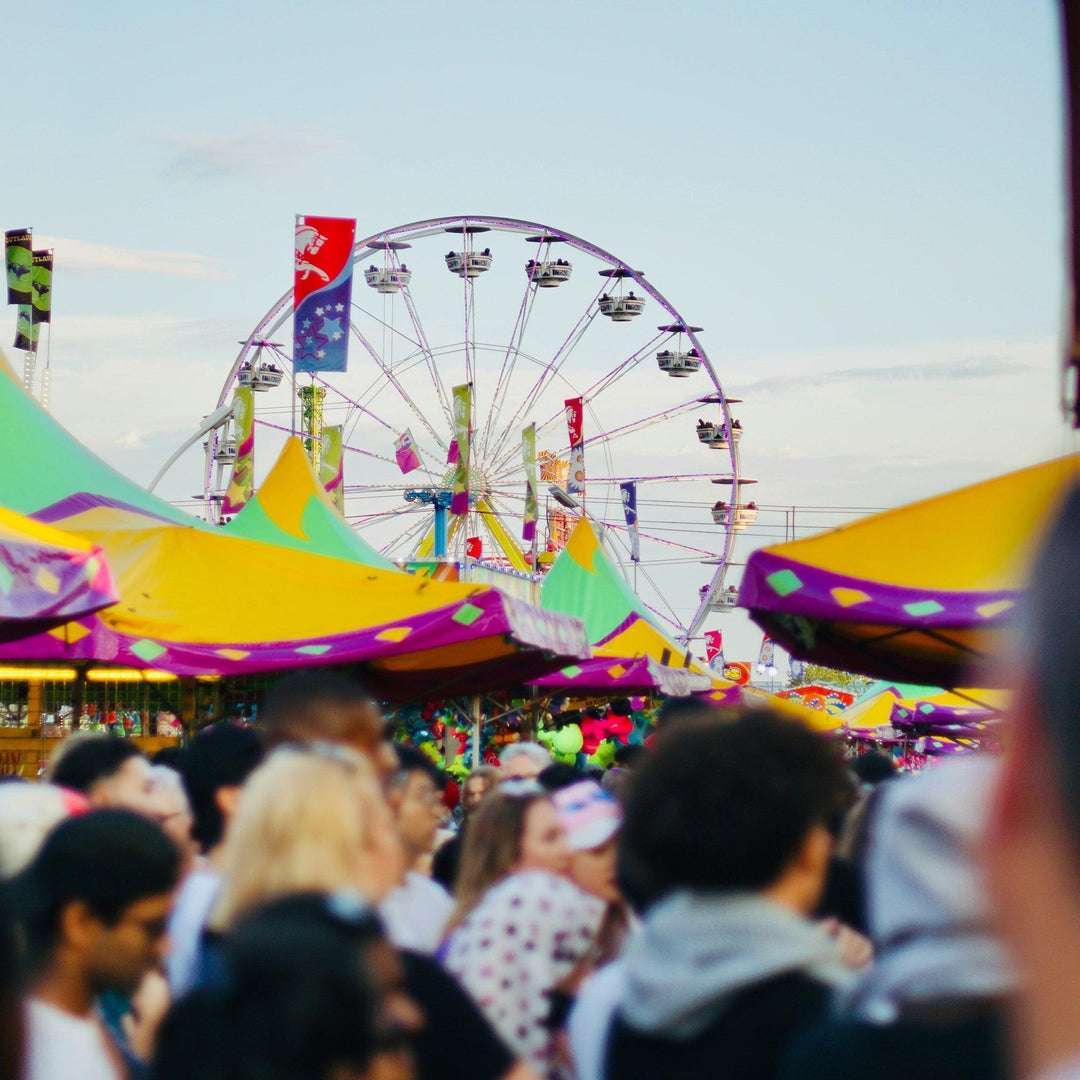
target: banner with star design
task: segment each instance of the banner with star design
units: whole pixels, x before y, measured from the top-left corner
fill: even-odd
[[[356,224],[355,219],[347,219],[298,215],[296,219],[294,274],[294,335],[293,362],[295,372],[330,372],[347,370],[347,354],[353,262],[352,255]]]

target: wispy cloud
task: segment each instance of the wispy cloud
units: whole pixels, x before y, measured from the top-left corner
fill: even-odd
[[[957,380],[968,381],[1015,375],[1037,369],[1037,364],[1005,357],[984,356],[946,361],[922,362],[881,367],[875,366],[855,367],[797,375],[782,374],[752,383],[737,385],[738,394],[750,394],[768,391],[787,391],[841,384],[850,385],[854,383],[902,383]]]
[[[54,249],[58,266],[64,269],[87,272],[124,271],[210,280],[232,280],[237,276],[223,269],[220,259],[195,253],[172,251],[158,251],[124,248],[69,238],[34,235],[35,245]]]
[[[314,154],[324,155],[339,150],[344,144],[340,138],[324,132],[278,127],[269,127],[257,131],[234,135],[176,132],[155,135],[155,139],[170,151],[170,158],[162,170],[167,179],[182,181],[224,181],[296,169],[306,165]]]

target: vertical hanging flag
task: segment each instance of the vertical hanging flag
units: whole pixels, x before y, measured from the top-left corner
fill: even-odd
[[[452,482],[452,497],[450,512],[456,515],[465,515],[469,508],[469,477],[472,389],[471,383],[453,387],[453,414],[455,442],[458,450],[458,456]]]
[[[356,220],[297,215],[295,232],[294,315],[293,365],[296,372],[346,371],[352,276],[352,252],[355,235]]]
[[[620,483],[620,493],[626,522],[629,532],[631,544],[631,559],[635,562],[640,561],[640,550],[638,528],[637,501],[637,484],[634,480]]]
[[[756,667],[757,673],[773,675],[776,673],[775,662],[775,645],[771,638],[766,635],[763,638]]]
[[[569,434],[570,450],[570,466],[566,489],[568,493],[580,494],[584,492],[585,480],[585,470],[582,432],[583,424],[583,399],[579,397],[564,401]]]
[[[32,306],[28,304],[18,306],[17,327],[14,342],[14,348],[18,350],[36,352],[38,344],[40,329],[40,324],[32,321]]]
[[[534,422],[522,430],[522,445],[526,484],[525,502],[522,535],[524,542],[532,543],[536,535],[536,527],[539,515],[538,497],[539,479],[536,451],[536,426]]]
[[[422,462],[414,442],[411,430],[407,428],[405,432],[395,440],[395,455],[398,466],[402,473],[406,474],[422,466]]]
[[[53,255],[52,250],[32,251],[32,270],[30,279],[32,312],[32,322],[37,323],[51,323],[51,315]]]
[[[343,429],[341,425],[324,426],[322,454],[320,460],[319,480],[339,511],[344,510],[343,460]]]
[[[233,428],[237,451],[228,486],[222,504],[222,514],[232,514],[239,512],[250,499],[253,493],[254,455],[254,417],[253,388],[249,386],[239,386],[235,390],[233,412]]]
[[[446,463],[449,465],[456,465],[460,459],[459,446],[456,438],[453,438],[448,446],[447,459]]]
[[[7,304],[31,305],[32,243],[32,235],[29,229],[16,229],[5,232],[5,257],[7,276]]]
[[[723,672],[725,665],[723,650],[723,640],[722,631],[715,630],[704,633],[704,638],[706,649],[706,657],[711,670]]]
[[[789,679],[793,682],[803,679],[805,672],[805,663],[793,656],[789,656]]]
[[[466,541],[466,556],[471,559],[478,560],[482,559],[483,551],[482,538],[477,536],[472,537],[468,537]]]

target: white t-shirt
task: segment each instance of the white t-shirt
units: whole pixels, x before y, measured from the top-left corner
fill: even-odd
[[[406,876],[405,883],[392,891],[380,904],[378,910],[386,926],[389,938],[396,947],[430,955],[438,949],[444,936],[445,928],[454,908],[454,901],[442,886],[424,875],[410,871]]]
[[[167,929],[171,947],[166,959],[166,971],[171,995],[175,1000],[191,989],[196,976],[201,936],[222,884],[221,875],[213,870],[204,868],[192,871],[183,882],[168,920]]]
[[[116,1059],[109,1051],[108,1037],[103,1024],[96,1016],[85,1018],[68,1013],[37,999],[28,998],[24,1012],[26,1024],[26,1058],[23,1070],[23,1080],[67,1080],[74,1077],[80,1080],[124,1080]]]
[[[568,1035],[570,1050],[578,1080],[603,1080],[606,1073],[606,1051],[613,1020],[624,993],[627,981],[624,961],[616,960],[601,969],[585,982],[570,1013],[568,1023]]]
[[[1040,1075],[1036,1080],[1080,1080],[1080,1055],[1061,1063]]]

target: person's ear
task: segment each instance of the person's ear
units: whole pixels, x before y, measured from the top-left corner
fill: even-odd
[[[797,859],[801,869],[815,878],[819,877],[824,881],[833,852],[835,843],[833,835],[824,825],[815,824],[808,833]]]
[[[1028,677],[1021,677],[1017,683],[1005,730],[1008,739],[1007,752],[1001,756],[987,818],[985,841],[989,856],[1000,845],[1015,841],[1030,821],[1033,809],[1031,805],[1032,785],[1046,783],[1048,779],[1039,777],[1038,762],[1047,760],[1045,741],[1035,717],[1037,706],[1037,688]]]
[[[218,788],[214,796],[216,806],[226,822],[230,821],[236,812],[243,789],[242,785],[237,785]]]
[[[101,921],[82,900],[72,900],[62,908],[59,918],[59,937],[64,944],[80,952],[84,952],[92,946],[101,931],[102,925]]]

